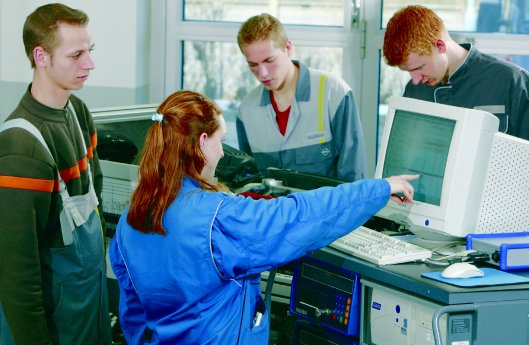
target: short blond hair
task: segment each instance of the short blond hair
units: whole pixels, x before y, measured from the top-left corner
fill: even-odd
[[[257,15],[250,18],[242,24],[239,30],[237,38],[237,42],[241,51],[246,46],[257,41],[268,39],[270,39],[275,42],[277,47],[284,48],[288,40],[288,38],[282,24],[278,19],[271,15],[264,12],[263,14]]]

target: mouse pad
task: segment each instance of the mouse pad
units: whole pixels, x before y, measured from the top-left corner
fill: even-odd
[[[496,285],[501,285],[523,283],[529,283],[529,278],[506,272],[492,268],[479,268],[486,274],[482,277],[466,278],[445,278],[441,276],[442,271],[434,272],[429,272],[420,274],[424,277],[432,279],[456,286],[463,287],[491,286]]]

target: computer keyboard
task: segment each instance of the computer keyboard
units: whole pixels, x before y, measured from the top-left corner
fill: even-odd
[[[430,258],[433,253],[429,250],[418,246],[371,229],[362,226],[331,243],[330,246],[341,251],[354,256],[379,265],[384,265],[411,262]]]

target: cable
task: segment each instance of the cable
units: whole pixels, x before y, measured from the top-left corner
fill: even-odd
[[[470,255],[477,252],[476,250],[463,250],[456,253],[449,255],[439,256],[441,257],[430,258],[425,261],[427,263],[439,266],[447,266],[455,262],[474,261],[470,259]]]
[[[439,261],[446,260],[452,258],[464,258],[468,257],[469,254],[474,253],[477,251],[475,250],[463,250],[461,251],[450,255],[446,255],[438,258],[431,259],[429,260],[435,261]]]
[[[272,288],[274,283],[275,275],[277,270],[275,269],[271,269],[273,270],[269,270],[269,273],[266,285],[265,292],[265,301],[264,301],[269,313],[269,317],[271,317],[271,311],[272,307],[271,302],[271,298]]]

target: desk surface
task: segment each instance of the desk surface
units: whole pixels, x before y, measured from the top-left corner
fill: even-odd
[[[379,282],[380,284],[398,288],[407,293],[411,292],[419,296],[425,297],[443,304],[454,304],[488,302],[529,299],[529,284],[518,284],[483,287],[463,288],[429,279],[421,276],[422,273],[442,270],[442,267],[432,266],[422,263],[410,263],[380,266],[341,252],[329,247],[326,247],[308,255],[314,258],[359,274],[363,277]],[[525,276],[529,276],[529,272],[515,273]]]

